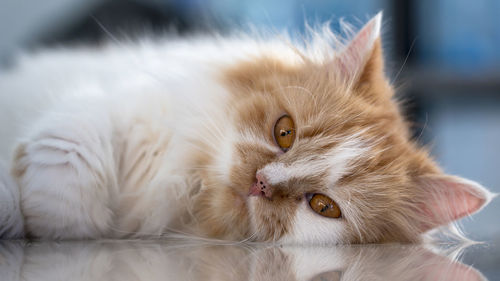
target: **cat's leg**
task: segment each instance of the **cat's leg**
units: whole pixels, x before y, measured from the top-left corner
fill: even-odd
[[[20,209],[20,200],[19,189],[7,171],[6,167],[0,164],[0,238],[21,238],[24,234],[23,220]]]
[[[183,192],[187,192],[186,178],[181,170],[176,168],[186,166],[182,162],[187,160],[180,148],[172,149],[172,134],[164,124],[164,120],[169,119],[161,114],[152,114],[148,116],[143,116],[126,121],[118,131],[122,134],[117,137],[118,141],[115,146],[116,154],[120,156],[117,165],[117,172],[120,189],[119,200],[117,211],[115,236],[130,238],[155,237],[161,236],[171,223],[174,218],[178,217],[183,196]],[[151,105],[149,113],[153,112]]]
[[[97,110],[93,107],[78,109],[55,111],[45,116],[35,124],[28,137],[18,145],[13,162],[12,173],[20,188],[21,202],[21,209],[25,219],[25,230],[28,235],[45,238],[69,239],[105,237],[110,234],[117,189],[112,143],[113,125],[105,110]]]

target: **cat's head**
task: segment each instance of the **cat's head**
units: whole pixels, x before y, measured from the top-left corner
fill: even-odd
[[[320,62],[315,55],[313,43],[304,50],[295,50],[302,62],[269,56],[251,58],[232,67],[225,73],[225,83],[233,96],[227,108],[227,123],[231,129],[221,132],[224,136],[219,150],[206,159],[208,168],[202,176],[203,195],[195,207],[199,222],[211,237],[299,243],[359,243],[393,241],[417,241],[422,233],[477,211],[490,200],[490,193],[478,184],[461,178],[443,174],[424,149],[411,140],[408,127],[393,97],[393,91],[384,74],[380,35],[381,17],[380,13],[367,23],[344,48],[329,56],[323,54]],[[332,36],[325,30],[323,36]]]

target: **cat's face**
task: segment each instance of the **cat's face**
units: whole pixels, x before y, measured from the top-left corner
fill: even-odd
[[[271,57],[264,57],[241,63],[227,71],[226,80],[229,89],[234,96],[228,107],[228,120],[231,124],[220,152],[211,161],[220,170],[208,171],[202,181],[206,192],[197,212],[205,229],[210,236],[222,238],[299,243],[358,243],[390,241],[416,241],[422,232],[477,210],[487,201],[487,193],[479,186],[461,179],[444,176],[429,157],[409,139],[408,129],[392,97],[394,92],[384,77],[379,32],[381,16],[377,16],[364,27],[342,53],[324,63],[306,62],[291,65]],[[450,210],[449,205],[458,201],[464,206]],[[448,203],[446,208],[439,207],[442,201]],[[454,187],[455,192],[448,192],[449,187]],[[443,190],[434,187],[444,186]]]

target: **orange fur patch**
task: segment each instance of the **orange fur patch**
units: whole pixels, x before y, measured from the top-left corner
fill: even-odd
[[[287,186],[276,186],[279,196],[274,196],[271,201],[259,197],[253,215],[256,222],[255,229],[250,229],[248,205],[242,204],[235,209],[233,202],[240,202],[255,179],[255,172],[271,162],[292,163],[305,155],[316,155],[320,157],[325,151],[338,146],[342,138],[361,133],[360,137],[371,145],[370,150],[357,162],[352,170],[340,179],[335,188],[336,201],[342,206],[342,201],[351,203],[357,207],[345,212],[344,222],[348,231],[343,240],[349,242],[412,241],[418,240],[418,230],[412,225],[417,218],[411,215],[419,196],[415,191],[413,176],[425,173],[434,173],[440,171],[424,150],[418,148],[409,138],[408,127],[401,115],[397,103],[392,100],[393,90],[383,76],[383,64],[380,40],[377,40],[357,84],[350,88],[337,73],[332,64],[320,65],[305,61],[302,66],[289,66],[285,63],[269,57],[239,63],[228,70],[223,78],[233,96],[228,104],[235,121],[234,126],[244,133],[251,134],[264,140],[271,146],[275,145],[271,134],[275,120],[284,113],[290,114],[296,124],[297,139],[291,150],[284,154],[275,154],[257,144],[244,142],[235,144],[235,162],[230,174],[231,186],[221,186],[207,173],[203,179],[207,186],[207,192],[198,203],[205,212],[200,214],[204,227],[211,236],[226,238],[244,238],[251,235],[258,240],[278,240],[292,228],[294,213],[302,194],[306,192],[321,192],[331,187],[325,185],[326,172],[306,179],[294,179],[287,182]]]

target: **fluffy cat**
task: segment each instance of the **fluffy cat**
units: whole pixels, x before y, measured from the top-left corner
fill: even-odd
[[[2,230],[4,238],[25,235],[44,239],[121,238],[158,237],[172,231],[213,238],[233,240],[276,241],[284,243],[364,243],[397,241],[410,242],[419,241],[422,234],[479,210],[492,198],[491,194],[477,183],[457,177],[443,174],[424,149],[411,140],[408,128],[393,97],[393,90],[384,75],[380,33],[382,15],[378,14],[347,42],[340,40],[327,28],[311,32],[308,43],[295,43],[280,36],[266,38],[248,35],[228,37],[199,37],[169,41],[122,43],[99,48],[59,49],[21,57],[14,69],[1,75],[0,81],[2,130],[1,157],[8,163],[10,174],[3,174],[0,184],[3,200]]]

